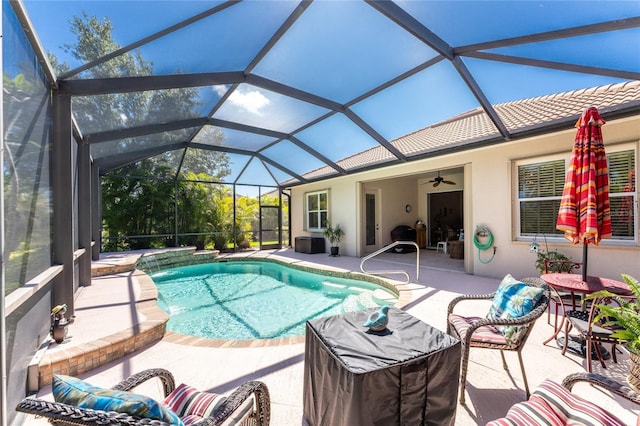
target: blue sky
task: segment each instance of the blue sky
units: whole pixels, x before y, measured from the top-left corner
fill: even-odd
[[[386,81],[436,56],[436,52],[405,31],[392,24],[371,6],[359,1],[315,1],[252,72],[256,74],[341,103],[349,102]],[[611,20],[640,16],[640,1],[428,1],[396,1],[452,47]],[[139,49],[146,59],[152,61],[156,73],[242,71],[296,6],[296,1],[245,1]],[[25,6],[43,46],[74,67],[80,65],[62,52],[61,45],[75,43],[75,36],[68,30],[71,17],[86,11],[90,16],[107,17],[112,21],[114,38],[122,47],[221,3],[206,1],[90,1],[24,0]],[[391,140],[479,106],[478,102],[450,62],[444,61],[350,107],[386,139]],[[463,57],[464,63],[492,104],[619,82],[614,78],[515,65]],[[640,29],[636,29],[496,49],[492,53],[640,72]],[[220,111],[220,118],[287,133],[296,130],[301,124],[327,113],[325,109],[285,99],[280,95],[249,85],[242,85]],[[372,145],[370,136],[359,134],[352,123],[334,117],[321,124],[323,129],[302,131],[299,138],[320,150],[332,146],[327,153],[332,159],[353,154],[360,147]],[[208,99],[216,99],[225,87],[211,87]],[[325,147],[322,141],[322,133],[331,135]],[[342,139],[355,141],[350,146]]]

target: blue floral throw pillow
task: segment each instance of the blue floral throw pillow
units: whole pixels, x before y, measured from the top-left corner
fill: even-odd
[[[76,407],[107,411],[114,411],[144,418],[160,420],[172,424],[182,426],[183,424],[179,417],[160,403],[148,397],[130,392],[99,388],[74,377],[62,375],[54,375],[52,388],[55,401]]]
[[[508,273],[503,279],[500,284],[495,295],[487,317],[493,319],[504,319],[519,318],[528,314],[534,309],[544,292],[542,288],[531,286],[517,280]],[[498,326],[507,341],[512,344],[517,343],[524,329],[522,326]]]

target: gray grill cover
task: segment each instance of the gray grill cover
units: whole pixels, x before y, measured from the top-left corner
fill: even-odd
[[[413,426],[424,425],[454,425],[456,411],[461,350],[461,345],[459,340],[439,330],[396,308],[391,308],[389,312],[389,324],[385,332],[371,332],[362,326],[373,309],[317,319],[307,322],[305,352],[303,410],[305,423],[312,426],[403,425]]]

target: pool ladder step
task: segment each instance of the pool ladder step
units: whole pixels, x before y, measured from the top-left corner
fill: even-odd
[[[396,241],[368,255],[363,258],[360,264],[360,268],[363,273],[371,275],[382,275],[399,274],[404,275],[406,279],[405,284],[410,283],[410,278],[409,274],[405,271],[399,270],[390,270],[368,271],[363,267],[366,261],[379,255],[398,245],[412,245],[416,247],[416,281],[420,280],[419,279],[419,272],[420,252],[420,248],[415,242],[411,241]]]

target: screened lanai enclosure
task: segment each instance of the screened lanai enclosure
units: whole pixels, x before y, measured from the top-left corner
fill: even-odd
[[[48,332],[50,307],[66,302],[73,315],[73,297],[79,286],[91,284],[91,263],[103,251],[183,246],[229,250],[278,247],[289,245],[291,187],[543,134],[571,125],[540,113],[540,122],[532,125],[497,110],[497,104],[640,79],[640,3],[628,1],[569,2],[381,1],[2,1],[2,227],[3,343],[2,423],[13,421],[15,403],[24,396],[28,362]],[[423,140],[411,139],[414,132],[473,113],[478,131],[453,132]],[[638,115],[640,106],[635,100],[610,107],[608,120]]]

